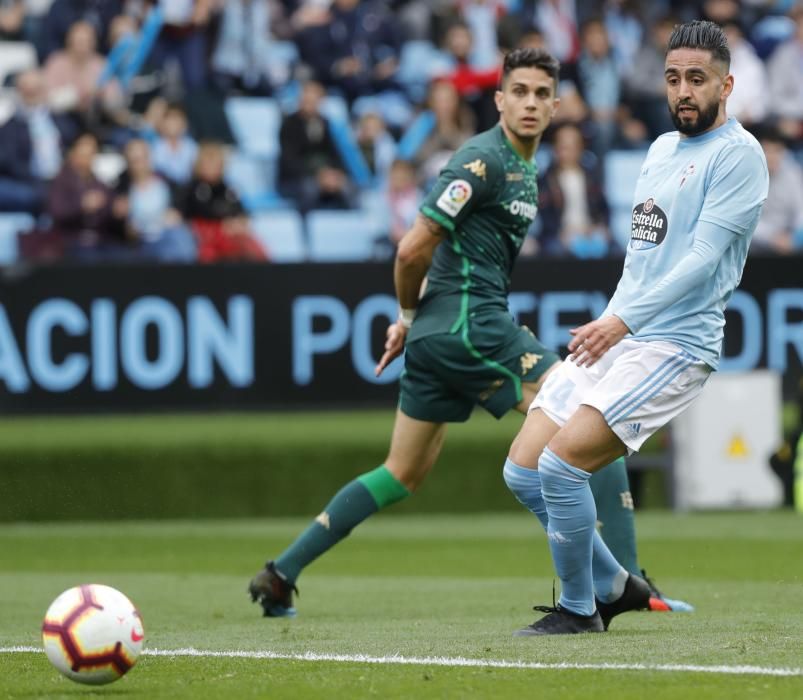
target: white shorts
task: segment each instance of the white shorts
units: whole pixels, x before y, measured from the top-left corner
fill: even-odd
[[[530,407],[542,409],[547,416],[562,427],[581,404],[589,405],[600,411],[611,429],[625,444],[630,454],[639,450],[647,438],[681,412],[697,397],[711,372],[710,367],[673,343],[664,341],[647,342],[625,339],[607,351],[603,357],[590,367],[579,367],[568,359],[549,375]]]

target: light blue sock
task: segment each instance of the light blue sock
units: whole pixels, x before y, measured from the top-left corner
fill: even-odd
[[[592,576],[594,592],[601,601],[608,602],[617,599],[623,592],[628,574],[613,556],[594,527],[592,538]],[[542,493],[542,483],[538,470],[524,468],[507,459],[503,471],[505,482],[518,501],[536,516],[547,531],[549,522],[546,505]],[[593,522],[596,526],[596,513]]]
[[[560,605],[577,614],[589,616],[595,611],[594,590],[592,571],[593,542],[596,522],[596,509],[589,485],[590,473],[574,467],[560,459],[546,447],[539,460],[539,469],[542,485],[542,492],[546,504],[549,520],[548,533],[550,548],[557,573],[561,581]]]
[[[503,470],[503,476],[506,484],[517,500],[535,515],[546,530],[548,525],[548,519],[546,507],[541,491],[541,479],[537,470],[524,468],[514,463],[508,458],[505,462]]]

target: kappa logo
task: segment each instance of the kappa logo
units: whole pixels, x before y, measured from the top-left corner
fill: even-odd
[[[520,357],[521,370],[521,374],[524,375],[529,371],[542,359],[543,355],[539,355],[534,353],[526,353]]]
[[[463,167],[468,170],[477,177],[483,180],[487,179],[486,178],[486,166],[485,162],[480,159],[477,159],[473,161],[464,165]]]
[[[457,215],[471,198],[473,191],[471,184],[465,180],[459,179],[451,182],[439,197],[436,203],[437,207],[453,217]]]

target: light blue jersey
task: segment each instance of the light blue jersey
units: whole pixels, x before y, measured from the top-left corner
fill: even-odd
[[[724,125],[698,136],[682,138],[678,132],[665,133],[653,143],[644,162],[635,190],[631,234],[621,279],[603,316],[615,314],[625,322],[636,341],[668,340],[675,343],[714,369],[718,366],[722,343],[726,304],[740,280],[752,235],[768,190],[768,175],[765,157],[758,141],[731,117]]]

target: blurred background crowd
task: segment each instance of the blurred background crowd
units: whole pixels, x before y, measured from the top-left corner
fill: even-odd
[[[675,23],[703,17],[723,25],[730,41],[735,88],[727,109],[760,139],[770,170],[770,194],[752,244],[752,252],[785,255],[803,250],[803,3],[775,0],[359,0],[0,0],[0,265],[32,260],[204,262],[266,259],[275,261],[387,259],[416,214],[421,198],[453,151],[469,137],[498,121],[493,99],[503,51],[519,46],[545,46],[561,61],[560,108],[538,154],[540,189],[539,211],[523,254],[596,258],[622,255],[628,239],[633,186],[649,142],[672,127],[664,95],[663,66],[665,47]]]

